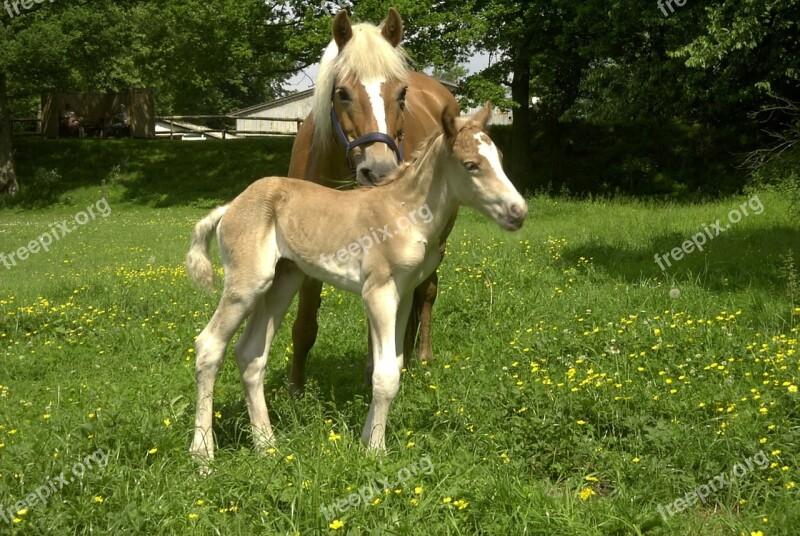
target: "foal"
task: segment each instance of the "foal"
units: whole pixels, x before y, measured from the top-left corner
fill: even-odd
[[[262,449],[274,440],[265,400],[263,383],[270,345],[285,313],[306,275],[361,295],[368,315],[374,352],[373,395],[361,440],[371,449],[382,450],[389,407],[398,392],[403,358],[403,340],[414,288],[434,271],[440,262],[439,237],[459,203],[473,207],[507,230],[519,229],[527,215],[527,204],[503,172],[497,148],[483,131],[491,112],[488,104],[473,118],[457,118],[446,110],[441,119],[443,133],[427,138],[411,162],[402,165],[381,186],[342,192],[300,180],[272,177],[256,181],[228,205],[216,209],[196,225],[185,264],[190,277],[199,287],[212,288],[213,272],[209,251],[214,229],[217,235],[225,273],[224,288],[220,303],[208,325],[196,339],[197,404],[194,439],[190,451],[201,459],[213,459],[212,410],[213,386],[228,343],[245,318],[252,317],[234,351],[245,393],[255,446]]]

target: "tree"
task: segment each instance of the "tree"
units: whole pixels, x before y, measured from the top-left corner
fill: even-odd
[[[181,2],[166,0],[97,0],[90,2],[35,3],[32,8],[4,21],[0,41],[0,182],[9,191],[15,183],[11,137],[10,115],[36,115],[41,92],[58,90],[114,92],[136,87],[154,88],[158,113],[224,113],[282,95],[281,83],[295,72],[317,61],[319,53],[329,38],[329,22],[319,15],[328,7],[298,0],[188,0]]]

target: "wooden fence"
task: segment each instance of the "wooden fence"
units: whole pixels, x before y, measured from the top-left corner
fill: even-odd
[[[236,124],[237,120],[277,122],[294,123],[298,130],[305,118],[259,117],[242,117],[227,115],[178,115],[156,117],[156,124],[163,126],[168,123],[169,131],[156,129],[155,137],[173,139],[193,134],[208,135],[222,139],[236,139],[247,135],[252,136],[294,136],[295,132],[255,130],[237,130]],[[15,136],[42,136],[42,120],[38,118],[18,118],[12,120],[12,131]],[[193,121],[200,121],[207,124],[197,124]]]

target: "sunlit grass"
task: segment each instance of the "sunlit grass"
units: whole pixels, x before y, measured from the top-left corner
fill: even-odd
[[[0,515],[0,533],[264,533],[381,533],[528,534],[790,534],[798,524],[799,371],[797,358],[798,288],[788,255],[799,253],[798,224],[783,198],[763,193],[764,213],[747,219],[662,273],[653,259],[740,204],[744,197],[696,206],[660,205],[629,201],[574,201],[541,197],[530,200],[530,220],[517,234],[504,233],[475,213],[464,209],[449,242],[434,319],[434,362],[409,366],[390,414],[386,456],[368,455],[358,441],[370,398],[362,383],[367,329],[359,298],[325,286],[318,341],[311,355],[308,393],[298,401],[286,391],[294,307],[274,343],[265,388],[277,439],[275,449],[262,456],[252,452],[242,391],[230,351],[216,387],[214,427],[221,446],[213,475],[201,479],[188,455],[194,412],[194,336],[206,325],[219,297],[191,289],[181,266],[192,225],[205,211],[186,207],[153,209],[112,201],[112,215],[89,223],[9,271],[0,265],[0,503],[14,515],[7,524]],[[0,253],[21,247],[74,210],[64,207],[30,212],[0,211]],[[109,461],[18,513],[13,505],[75,464],[101,448]],[[731,484],[665,521],[657,511],[721,473]],[[385,477],[395,485],[326,519],[322,509]],[[770,463],[733,479],[733,467],[762,451]],[[398,478],[427,457],[433,470]]]

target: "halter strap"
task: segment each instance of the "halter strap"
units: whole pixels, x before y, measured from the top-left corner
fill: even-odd
[[[402,149],[397,144],[393,138],[386,134],[378,132],[369,133],[355,139],[355,140],[348,142],[347,138],[340,123],[333,107],[331,107],[330,115],[332,124],[337,137],[340,142],[344,147],[349,166],[351,171],[355,171],[355,167],[352,162],[350,155],[351,150],[361,145],[369,143],[379,142],[387,144],[397,158],[398,164],[402,163],[404,159]]]

